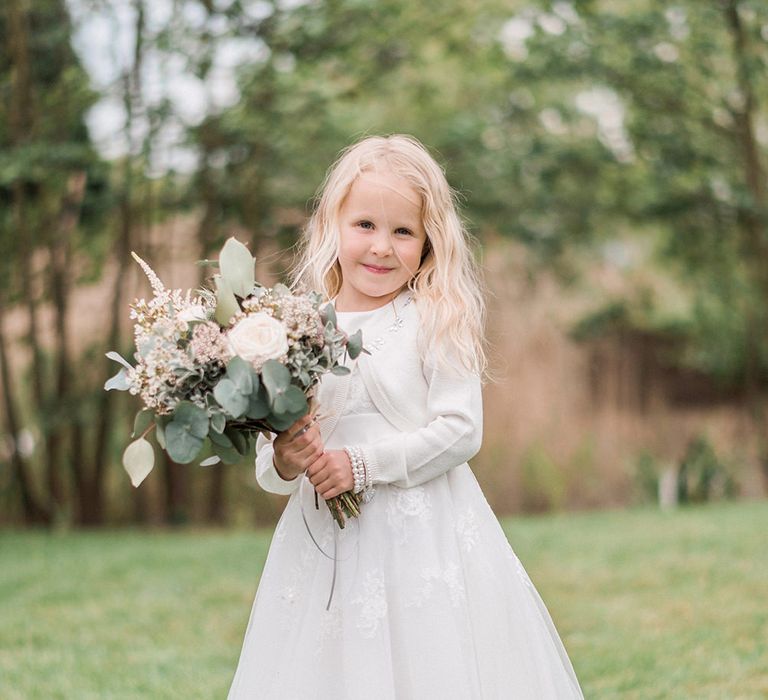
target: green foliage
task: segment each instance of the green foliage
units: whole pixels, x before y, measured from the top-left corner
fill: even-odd
[[[172,419],[165,427],[165,434],[166,448],[169,455],[176,463],[186,464],[194,460],[202,448],[209,431],[209,420],[206,411],[192,403],[185,401],[178,404],[174,411]]]
[[[703,436],[697,436],[689,444],[678,469],[678,499],[680,503],[709,501],[719,497],[732,497],[736,495],[737,489],[736,483],[729,467],[719,458],[710,442]]]
[[[243,298],[251,294],[255,283],[255,260],[246,247],[234,237],[230,237],[222,248],[219,258],[219,268],[223,279],[234,294]]]
[[[0,37],[13,35],[14,41],[0,41],[0,161],[0,289],[7,302],[23,300],[24,283],[14,263],[20,253],[49,246],[59,234],[56,227],[72,176],[83,172],[86,178],[85,192],[80,207],[82,225],[75,232],[73,246],[88,256],[90,239],[104,235],[100,230],[109,200],[105,168],[93,149],[85,123],[85,115],[98,98],[70,43],[72,27],[64,0],[44,0],[34,3],[18,3],[16,11],[10,3],[0,14]]]
[[[733,498],[738,495],[738,485],[734,471],[733,465],[719,457],[711,443],[705,436],[699,435],[691,440],[679,464],[667,465],[648,451],[642,451],[635,458],[635,482],[640,502],[657,503],[659,496],[659,484],[664,467],[675,469],[677,479],[677,501],[681,504],[702,502]]]
[[[638,493],[637,495],[638,501],[646,503],[658,503],[659,483],[661,467],[651,452],[644,450],[636,456],[635,463],[635,483]]]
[[[33,3],[6,3],[9,9],[24,7],[29,81],[20,87],[18,31],[10,32],[11,13],[0,12],[0,49],[0,254],[0,304],[27,303],[31,289],[38,304],[56,299],[52,262],[70,206],[65,200],[74,175],[86,173],[85,194],[70,236],[73,280],[96,279],[114,250],[120,226],[134,245],[149,224],[184,207],[199,212],[202,256],[224,239],[233,222],[243,225],[252,237],[250,248],[293,245],[324,172],[342,147],[365,134],[407,132],[422,139],[445,167],[473,233],[516,237],[537,254],[536,263],[567,271],[571,250],[622,238],[650,240],[652,252],[642,263],[678,279],[691,302],[671,325],[657,313],[667,300],[640,295],[598,301],[597,311],[577,326],[577,333],[591,337],[622,324],[687,339],[680,361],[726,383],[754,388],[768,384],[768,312],[766,159],[762,131],[767,118],[768,6],[754,0],[722,3],[594,0],[555,3],[545,0],[405,3],[401,0],[288,3],[266,3],[257,17],[249,3],[179,0],[168,14],[156,14],[138,37],[146,54],[134,73],[125,65],[124,105],[132,108],[123,135],[130,154],[108,165],[93,151],[84,117],[97,98],[71,44],[72,26],[65,0],[43,0]],[[153,103],[140,66],[180,65],[212,93],[221,57],[240,47],[253,47],[236,71],[240,99],[227,108],[213,105],[194,125],[164,95]],[[246,403],[229,376],[218,391],[226,410],[257,421],[280,408],[282,425],[301,410],[295,390],[260,388]],[[200,164],[193,175],[154,178],[169,135],[184,130],[176,144],[193,150]],[[234,294],[248,287],[251,262],[241,255],[236,272],[217,277],[219,322],[227,322],[238,308]],[[91,390],[79,375],[66,399],[44,398],[50,415],[75,416],[61,406],[77,404],[84,414],[96,412]],[[545,459],[532,458],[537,508],[558,502],[558,488],[535,483],[534,473],[554,473]],[[210,433],[222,434],[222,412],[210,409]],[[43,265],[32,282],[22,274],[31,259]],[[111,18],[111,3],[88,4],[88,10]],[[158,422],[158,442],[165,439],[164,421]],[[357,341],[350,338],[349,356],[359,351]],[[111,387],[125,386],[119,372]],[[123,16],[134,20],[135,3]],[[50,371],[42,383],[54,388]]]
[[[521,497],[523,509],[527,511],[545,511],[558,510],[562,508],[566,496],[567,486],[564,474],[542,445],[534,443],[524,454],[521,460]]]

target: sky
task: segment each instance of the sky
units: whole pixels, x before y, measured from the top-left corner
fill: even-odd
[[[222,43],[215,56],[214,65],[205,83],[188,70],[186,58],[180,53],[161,55],[153,50],[146,53],[143,74],[143,99],[147,105],[155,105],[170,99],[178,119],[170,122],[158,137],[156,161],[152,167],[159,173],[171,168],[184,172],[194,171],[196,164],[195,153],[182,144],[184,128],[199,123],[207,114],[236,104],[240,96],[236,82],[237,65],[263,55],[263,47],[255,40],[229,40]],[[106,158],[119,157],[127,151],[127,142],[124,134],[125,112],[122,102],[121,76],[132,63],[135,15],[130,0],[112,0],[94,9],[94,3],[87,0],[67,0],[77,30],[73,40],[74,47],[89,74],[94,88],[104,96],[88,114],[87,123],[95,145]],[[173,0],[152,0],[146,7],[146,22],[149,33],[160,31],[171,18]],[[202,27],[208,18],[202,5],[184,3],[184,19],[192,27]],[[255,2],[250,4],[254,19],[262,15],[268,3]],[[135,137],[140,141],[148,128],[145,120],[138,119]],[[208,21],[208,29],[214,31],[225,30]]]

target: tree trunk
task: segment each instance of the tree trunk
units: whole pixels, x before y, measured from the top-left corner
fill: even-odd
[[[54,512],[61,511],[66,503],[60,471],[64,457],[65,441],[67,423],[72,423],[79,429],[77,415],[73,416],[68,408],[73,400],[70,373],[71,360],[67,322],[70,292],[71,240],[79,218],[80,207],[85,193],[86,173],[81,171],[72,174],[69,178],[56,225],[49,244],[51,279],[51,290],[55,319],[55,371],[56,395],[51,407],[53,415],[48,437],[46,472],[51,508]]]
[[[110,325],[107,338],[106,348],[120,348],[120,320],[123,310],[122,306],[123,290],[132,247],[133,215],[133,159],[135,152],[135,141],[133,130],[135,108],[141,97],[141,68],[143,49],[145,15],[143,0],[136,0],[136,12],[134,58],[131,72],[124,77],[124,88],[123,99],[126,112],[126,132],[130,149],[124,158],[123,187],[120,199],[120,212],[121,216],[118,240],[115,247],[116,268],[110,304]],[[111,430],[114,413],[114,392],[104,392],[101,397],[99,419],[97,424],[92,468],[89,480],[88,497],[96,502],[81,501],[83,516],[103,518],[103,484],[109,435]],[[105,364],[105,377],[113,370],[113,363],[108,360]]]
[[[20,175],[11,185],[13,225],[19,245],[20,270],[23,301],[27,310],[27,338],[32,355],[32,396],[35,406],[34,414],[38,417],[47,459],[49,444],[50,425],[52,418],[46,395],[45,366],[40,340],[40,325],[38,303],[38,286],[35,279],[34,254],[38,237],[29,221],[28,184]],[[35,116],[32,101],[32,91],[29,56],[29,19],[26,4],[20,0],[11,0],[8,4],[8,45],[12,63],[9,111],[9,128],[12,144],[19,149],[29,141],[34,129]],[[57,508],[62,498],[61,485],[54,475],[47,472],[48,499],[48,513]]]
[[[8,363],[8,355],[4,331],[3,300],[0,298],[0,381],[2,385],[3,401],[5,417],[5,430],[12,440],[11,451],[11,467],[20,492],[24,520],[27,525],[49,525],[51,521],[50,513],[43,507],[33,494],[32,487],[32,480],[28,471],[28,464],[18,449],[19,422],[16,410],[16,402],[13,395],[12,376]]]
[[[768,240],[765,215],[768,198],[766,191],[766,176],[762,163],[754,126],[758,107],[753,75],[750,69],[750,50],[739,10],[740,0],[726,0],[724,4],[725,18],[731,35],[733,55],[739,88],[743,98],[743,109],[735,111],[736,134],[744,168],[744,180],[751,197],[751,206],[741,213],[739,220],[742,235],[744,258],[748,263],[750,276],[755,286],[755,291],[747,316],[744,382],[749,411],[756,428],[759,442],[759,461],[765,480],[768,485],[768,441],[765,436],[766,412],[761,389],[762,372],[761,349],[767,341],[765,300],[768,296]]]

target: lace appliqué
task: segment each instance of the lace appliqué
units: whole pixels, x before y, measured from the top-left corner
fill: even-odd
[[[296,602],[301,598],[302,594],[306,587],[306,581],[309,575],[310,568],[317,558],[317,551],[313,552],[310,548],[304,547],[301,553],[299,561],[291,567],[287,577],[287,583],[282,589],[279,595],[281,601],[290,609],[294,607]]]
[[[306,593],[306,582],[311,576],[312,568],[316,567],[320,554],[314,544],[308,538],[303,544],[297,560],[289,570],[284,585],[279,594],[279,600],[285,604],[285,611],[288,616],[296,606],[296,604]],[[327,551],[332,545],[333,532],[330,525],[317,535],[319,544]],[[284,527],[280,538],[285,536]]]
[[[317,636],[317,644],[314,651],[316,657],[321,655],[326,645],[327,641],[340,639],[342,635],[342,617],[340,608],[333,606],[329,611],[322,611]]]
[[[420,486],[403,489],[391,485],[386,511],[388,524],[396,534],[398,543],[405,544],[410,536],[409,518],[422,522],[428,522],[432,516],[432,507],[430,497],[424,488]]]
[[[384,578],[381,570],[367,571],[361,586],[361,593],[352,600],[352,604],[361,606],[356,625],[362,636],[368,638],[374,637],[378,631],[381,622],[387,614],[388,608],[385,595]]]
[[[345,415],[354,415],[378,413],[378,411],[371,399],[356,365],[355,366],[350,377],[350,381],[345,409]]]
[[[458,516],[456,521],[455,528],[456,533],[459,539],[460,545],[465,552],[470,552],[479,540],[479,523],[475,511],[470,507]]]
[[[452,607],[458,607],[466,598],[465,590],[461,580],[459,565],[453,562],[441,570],[438,566],[424,568],[421,572],[421,578],[424,582],[422,586],[416,590],[416,594],[412,600],[406,603],[406,607],[421,607],[431,598],[435,591],[435,582],[443,583],[447,589]]]

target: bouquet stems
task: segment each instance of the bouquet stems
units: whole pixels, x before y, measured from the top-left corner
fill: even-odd
[[[360,504],[357,495],[351,491],[346,492],[327,500],[326,503],[334,519],[342,530],[345,527],[346,517],[358,517],[360,514]]]

